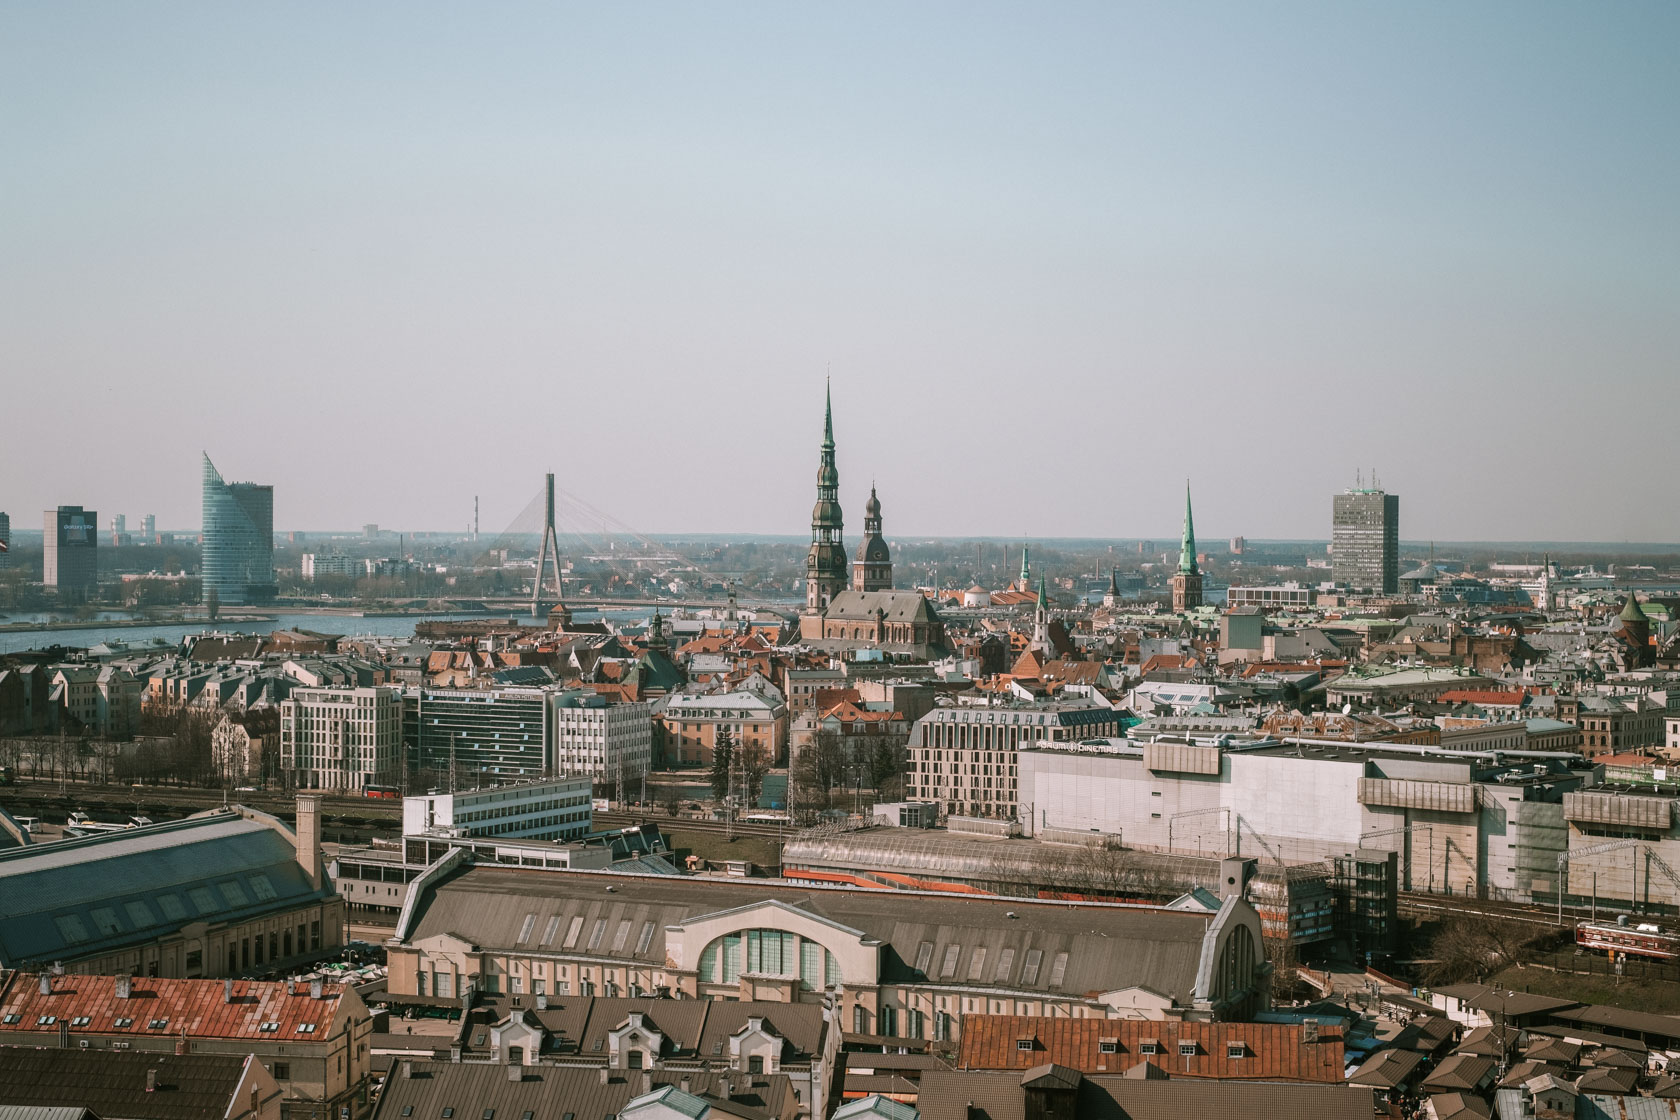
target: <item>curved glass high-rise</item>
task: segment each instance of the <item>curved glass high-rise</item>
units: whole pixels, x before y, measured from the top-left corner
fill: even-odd
[[[273,568],[273,486],[248,483],[226,483],[205,453],[203,460],[202,522],[203,537],[201,571],[204,602],[209,603],[213,592],[222,606],[271,601],[277,591]]]

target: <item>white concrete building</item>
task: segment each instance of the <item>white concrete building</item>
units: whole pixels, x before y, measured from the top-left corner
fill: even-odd
[[[341,555],[306,553],[301,556],[300,574],[303,580],[311,582],[322,576],[336,576],[359,577],[365,573],[365,564],[359,559]]]
[[[1399,851],[1402,887],[1524,900],[1554,891],[1557,857],[1566,845],[1563,796],[1592,781],[1591,771],[1538,763],[1495,765],[1491,758],[1436,749],[1352,744],[1220,746],[1116,741],[1073,744],[1023,744],[1018,763],[1020,819],[1027,833],[1067,832],[1116,834],[1127,847],[1188,854],[1257,856],[1262,862],[1308,863],[1361,848]]]
[[[417,836],[436,829],[456,836],[573,839],[592,831],[592,780],[586,776],[569,776],[452,793],[431,793],[403,798],[403,835]]]
[[[280,706],[280,764],[283,780],[292,788],[360,792],[373,785],[397,785],[402,773],[402,706],[400,690],[388,687],[364,687],[351,689],[297,689]]]
[[[555,773],[586,776],[614,784],[621,799],[627,789],[638,791],[652,765],[653,705],[645,701],[615,704],[592,692],[570,691],[554,694],[550,725],[552,739],[550,767]]]

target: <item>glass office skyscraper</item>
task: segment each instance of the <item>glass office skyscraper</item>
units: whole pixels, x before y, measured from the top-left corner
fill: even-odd
[[[244,483],[226,484],[206,454],[203,459],[202,525],[203,541],[201,573],[204,601],[209,604],[213,593],[219,604],[234,605],[265,602],[273,598],[277,590],[273,570],[273,486]]]

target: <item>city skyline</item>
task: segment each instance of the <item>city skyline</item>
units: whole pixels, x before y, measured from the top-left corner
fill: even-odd
[[[469,15],[443,7],[202,10],[188,5],[11,8],[0,14],[0,96],[30,110],[0,118],[9,267],[0,277],[8,438],[0,448],[0,505],[25,527],[62,502],[194,524],[198,448],[274,485],[276,525],[454,527],[509,524],[546,470],[566,489],[648,533],[798,533],[809,511],[808,458],[824,374],[833,373],[842,507],[861,512],[874,481],[893,536],[1171,537],[1185,474],[1208,529],[1260,539],[1327,537],[1331,496],[1371,469],[1406,502],[1407,540],[1676,541],[1671,498],[1638,452],[1656,458],[1680,394],[1672,369],[1680,237],[1667,198],[1680,173],[1672,60],[1680,9],[1652,3],[1595,11],[1496,3],[1380,11],[1301,3],[1262,13],[1247,7],[886,8],[632,11],[534,4]],[[144,444],[143,461],[115,471],[114,454]],[[84,454],[59,453],[69,420]]]

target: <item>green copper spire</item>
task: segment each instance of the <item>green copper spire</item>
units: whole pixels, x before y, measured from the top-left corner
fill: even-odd
[[[1036,605],[1038,610],[1042,611],[1047,608],[1047,598],[1045,580],[1042,574],[1040,575]]]
[[[1024,589],[1030,585],[1030,546],[1024,544],[1019,579]]]
[[[1196,560],[1196,547],[1193,524],[1190,488],[1187,479],[1186,488],[1186,508],[1184,518],[1179,571],[1188,574],[1195,574],[1198,570]]]
[[[825,377],[825,420],[823,449],[830,450],[834,449],[834,441],[832,423],[831,386]]]

